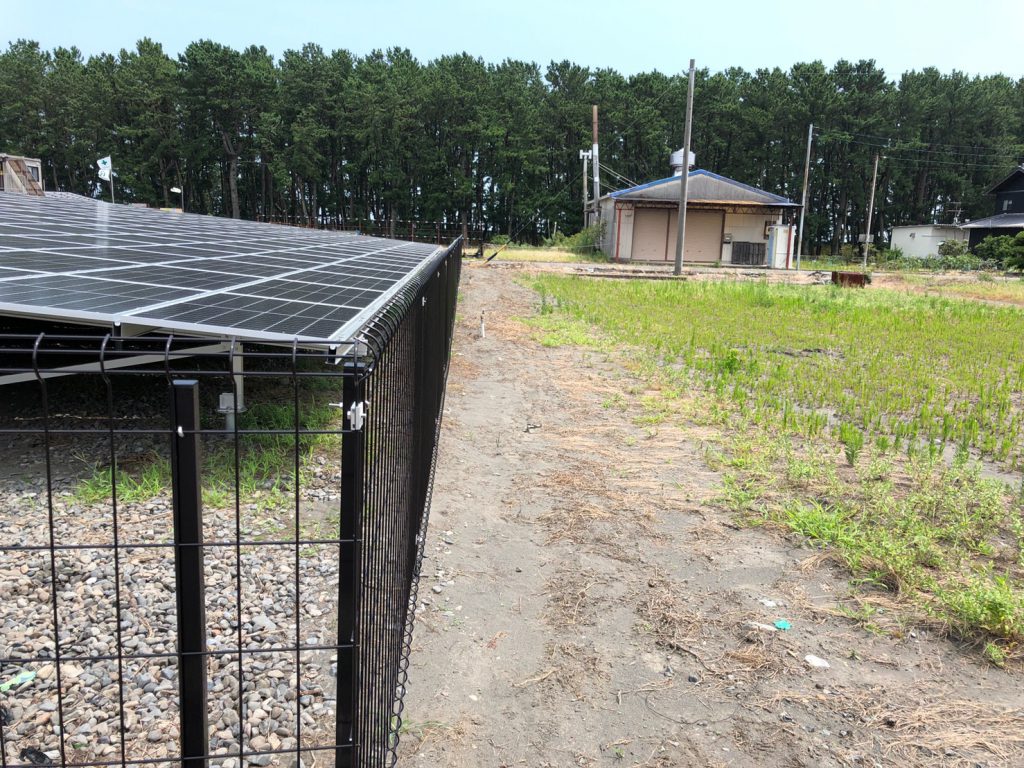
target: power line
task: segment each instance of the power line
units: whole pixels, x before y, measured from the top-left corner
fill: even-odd
[[[981,150],[974,145],[957,145],[934,142],[928,142],[930,146],[941,147],[953,150]],[[899,141],[899,139],[893,139],[890,137],[886,137],[868,134],[863,134],[855,132],[847,132],[853,135],[859,136],[862,138],[866,138],[889,142],[894,141]],[[1000,150],[990,150],[996,152]]]
[[[931,150],[909,147],[894,146],[893,144],[887,144],[859,141],[855,139],[837,138],[824,138],[823,143],[830,143],[855,144],[894,152],[911,153],[922,155],[937,155],[945,157],[956,156],[994,161],[1002,159],[1015,164],[1020,154],[1009,150],[997,153],[977,153]]]
[[[815,126],[814,133],[826,140],[838,140],[855,141],[851,139],[839,139],[834,136],[829,136],[830,133],[839,134],[846,136],[855,136],[865,139],[871,139],[887,143],[881,144],[862,142],[870,146],[888,146],[909,141],[921,141],[917,139],[894,138],[837,129],[823,129]],[[956,145],[933,142],[923,142],[933,148],[940,147],[955,153],[985,155],[983,154],[1001,155],[1013,153],[1013,150],[988,149],[970,145]],[[909,151],[934,152],[942,153],[942,150],[905,148]],[[1015,146],[1022,147],[1021,143]]]
[[[601,169],[625,183],[631,186],[637,186],[637,182],[634,181],[604,164],[605,163],[600,163]]]
[[[965,168],[990,169],[1007,169],[1008,164],[987,164],[951,161],[936,160],[928,158],[917,158],[901,157],[883,154],[883,158],[888,162],[907,163],[912,163],[928,165],[944,165]]]
[[[1004,162],[995,162],[1000,156],[971,155],[964,153],[967,158],[975,157],[975,162],[969,159],[955,160],[944,160],[920,156],[914,157],[905,155],[917,151],[911,148],[906,148],[870,142],[864,142],[853,139],[837,137],[825,140],[821,143],[854,144],[884,151],[883,157],[889,160],[937,165],[948,165],[969,168],[1004,169],[1017,164],[1019,156],[1010,154],[1002,155]],[[929,155],[936,154],[948,157],[955,153],[928,152]],[[977,162],[986,159],[994,162]]]

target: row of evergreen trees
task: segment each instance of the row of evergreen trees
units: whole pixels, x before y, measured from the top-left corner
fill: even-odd
[[[96,177],[95,158],[112,154],[123,199],[167,206],[179,203],[170,187],[182,187],[187,210],[247,218],[333,226],[394,219],[468,226],[527,240],[579,228],[581,217],[580,149],[589,146],[591,103],[601,107],[601,162],[625,178],[641,182],[669,175],[668,153],[682,144],[686,76],[649,72],[626,77],[611,69],[589,69],[564,60],[546,66],[511,60],[492,65],[463,53],[421,63],[406,50],[377,51],[362,57],[309,44],[276,59],[258,45],[240,51],[205,39],[192,44],[176,59],[145,38],[134,49],[84,58],[77,49],[44,50],[35,42],[19,40],[0,53],[0,151],[42,157],[46,187],[105,195]],[[808,124],[816,126],[806,237],[814,250],[836,252],[863,230],[873,155],[882,153],[874,232],[880,240],[892,225],[977,217],[992,213],[983,191],[1024,157],[1024,82],[999,75],[976,77],[924,68],[892,79],[872,61],[839,62],[829,69],[819,62],[748,72],[738,68],[697,74],[693,146],[700,166],[799,201]]]

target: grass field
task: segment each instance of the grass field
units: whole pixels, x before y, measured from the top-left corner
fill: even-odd
[[[1007,278],[984,273],[962,279],[942,279],[924,274],[902,274],[899,279],[885,286],[897,290],[905,290],[917,293],[961,298],[987,302],[994,302],[1024,306],[1024,280],[1016,277]]]
[[[628,363],[656,393],[607,404],[639,410],[638,422],[652,426],[667,419],[714,423],[727,438],[707,448],[707,460],[725,471],[724,502],[749,524],[770,523],[789,527],[843,560],[861,580],[887,592],[954,635],[983,641],[986,655],[997,664],[1017,655],[1024,640],[1024,521],[1022,517],[1020,474],[1024,459],[1022,387],[1024,383],[1024,312],[968,301],[873,290],[863,291],[750,283],[607,281],[543,275],[533,283],[541,296],[541,315],[536,320],[544,344],[610,344],[627,349]]]

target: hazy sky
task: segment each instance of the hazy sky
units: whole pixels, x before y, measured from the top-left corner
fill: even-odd
[[[827,0],[779,2],[655,0],[508,0],[494,3],[481,0],[334,0],[64,0],[0,0],[0,43],[21,38],[35,39],[47,48],[76,45],[86,54],[131,48],[139,37],[150,36],[175,56],[191,41],[206,37],[238,48],[253,43],[265,45],[275,56],[313,40],[328,50],[343,47],[357,54],[391,46],[408,47],[420,61],[464,51],[494,63],[511,57],[545,63],[565,59],[594,67],[612,67],[626,74],[655,69],[668,73],[684,71],[691,56],[713,72],[730,66],[786,68],[797,61],[873,58],[891,75],[928,66],[977,74],[1003,73],[1018,78],[1024,76],[1024,58],[1016,44],[1024,21],[1024,3],[1007,0],[950,1],[866,0],[838,3]]]

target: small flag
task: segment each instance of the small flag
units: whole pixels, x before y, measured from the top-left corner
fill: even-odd
[[[111,159],[110,155],[97,160],[96,162],[99,169],[98,174],[101,180],[107,181],[110,179],[112,168]]]

